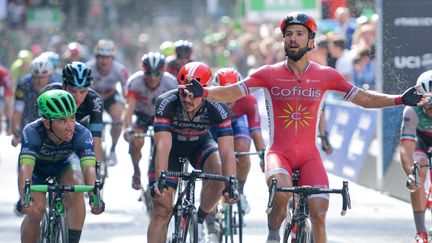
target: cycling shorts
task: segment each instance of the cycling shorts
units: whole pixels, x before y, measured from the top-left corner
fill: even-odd
[[[80,161],[77,155],[74,153],[66,159],[61,161],[47,163],[43,164],[36,161],[32,177],[32,184],[45,184],[48,177],[55,177],[58,182],[60,182],[62,177],[67,171],[71,169],[76,170],[80,170]]]
[[[311,151],[303,151],[303,153],[299,153],[299,151],[292,150],[292,153],[283,153],[276,151],[270,149],[266,155],[266,179],[276,174],[285,174],[292,178],[292,173],[293,169],[299,169],[300,175],[298,182],[298,186],[302,186],[306,185],[314,187],[327,188],[329,187],[328,177],[320,156],[318,149],[315,148]],[[324,194],[318,194],[313,197],[319,197],[328,198],[328,195]]]
[[[124,104],[124,100],[122,96],[119,94],[117,90],[114,93],[109,96],[105,98],[104,99],[104,109],[108,112],[110,108],[112,105],[117,103],[122,105]]]
[[[190,164],[194,169],[201,170],[203,169],[205,162],[210,155],[218,151],[218,147],[217,143],[213,140],[211,136],[207,136],[206,138],[201,140],[190,142],[173,142],[173,148],[177,149],[172,149],[169,156],[168,167],[168,171],[181,171],[181,166],[180,159],[185,158],[189,160]],[[148,174],[149,182],[150,187],[155,183],[155,172],[154,161],[150,164]],[[177,188],[177,177],[168,177],[166,181],[167,186]]]

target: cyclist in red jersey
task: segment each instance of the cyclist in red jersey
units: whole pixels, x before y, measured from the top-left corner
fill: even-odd
[[[305,54],[314,47],[314,38],[317,28],[315,20],[307,14],[301,13],[291,13],[281,21],[281,28],[287,60],[271,65],[266,65],[258,69],[242,81],[229,86],[203,88],[199,83],[194,81],[190,84],[181,87],[185,87],[197,97],[201,96],[221,102],[232,102],[250,93],[250,89],[257,88],[262,88],[265,94],[269,120],[269,147],[266,154],[266,174],[267,184],[271,183],[272,178],[277,178],[279,186],[292,186],[291,174],[293,169],[300,169],[299,184],[317,187],[329,187],[328,178],[316,145],[316,125],[323,98],[325,92],[331,90],[340,92],[345,100],[366,108],[380,108],[404,104],[412,106],[424,103],[423,96],[416,93],[416,87],[411,87],[401,95],[391,95],[361,90],[349,82],[333,68],[311,62]],[[327,242],[325,226],[325,219],[329,204],[328,195],[318,195],[309,199],[309,207],[313,227],[315,243]],[[286,194],[276,194],[274,207],[268,217],[269,234],[266,242],[279,242],[280,238],[279,231],[281,225],[287,214],[287,205],[290,195]]]
[[[14,84],[12,76],[8,70],[4,67],[0,65],[0,84],[3,88],[3,90],[1,94],[0,95],[0,118],[2,118],[4,114],[6,118],[6,125],[7,123],[6,131],[9,136],[12,132],[10,125],[11,123],[12,110],[13,102]],[[2,130],[2,124],[3,124],[0,120],[0,133]]]
[[[237,152],[250,152],[251,138],[253,139],[256,151],[260,152],[265,150],[265,144],[261,132],[261,121],[256,97],[254,95],[250,94],[234,102],[227,104],[230,110],[234,135],[234,150]],[[243,191],[244,186],[250,169],[251,163],[249,156],[243,156],[238,158],[237,165],[237,176],[239,184],[239,190],[241,198],[242,208],[245,214],[251,210]],[[224,86],[236,83],[242,79],[241,74],[236,70],[232,68],[221,68],[214,74],[213,81],[214,85],[219,86]],[[261,161],[260,165],[264,171],[264,155],[261,153],[260,157]],[[244,115],[247,119],[243,119]]]

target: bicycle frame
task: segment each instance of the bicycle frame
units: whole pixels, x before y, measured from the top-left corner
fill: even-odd
[[[209,180],[222,181],[228,183],[233,183],[234,180],[230,177],[230,178],[224,176],[204,173],[200,170],[194,170],[191,172],[185,172],[163,171],[161,173],[158,180],[158,188],[160,192],[165,185],[165,181],[167,176],[172,176],[177,177],[181,180],[187,181],[183,189],[178,187],[178,195],[175,203],[173,207],[173,211],[171,215],[170,222],[172,217],[174,217],[174,222],[175,226],[173,235],[172,242],[182,242],[186,237],[189,228],[188,222],[183,221],[189,216],[191,218],[196,218],[195,195],[195,187],[197,179],[205,180]],[[194,242],[198,235],[193,235]],[[192,225],[193,228],[197,226]]]
[[[88,192],[92,191],[96,194],[93,197],[95,205],[99,205],[101,183],[96,180],[95,186],[81,185],[73,185],[71,186],[58,184],[55,178],[49,178],[46,185],[30,185],[28,178],[25,182],[25,187],[24,189],[25,193],[24,197],[26,206],[30,205],[30,192],[42,192],[47,193],[47,210],[45,213],[45,217],[41,223],[41,230],[38,242],[58,242],[60,233],[62,242],[69,242],[68,234],[68,230],[64,204],[64,192]]]
[[[331,193],[337,193],[342,195],[343,202],[341,214],[342,216],[346,214],[346,210],[351,207],[350,199],[348,189],[348,181],[343,181],[342,189],[319,188],[307,186],[285,187],[277,187],[277,179],[273,177],[272,183],[269,189],[269,199],[266,212],[268,215],[271,211],[273,206],[275,193],[278,192],[288,192],[292,193],[297,194],[298,198],[298,203],[295,208],[291,218],[289,213],[286,221],[286,225],[284,231],[284,242],[288,242],[287,241],[293,229],[297,224],[297,235],[294,242],[308,242],[309,232],[311,228],[310,219],[308,208],[308,200],[309,196],[314,194]]]

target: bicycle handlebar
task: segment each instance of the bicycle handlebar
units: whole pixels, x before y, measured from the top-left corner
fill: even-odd
[[[253,155],[257,155],[260,156],[264,155],[264,151],[258,151],[254,152],[235,152],[235,156],[236,158],[241,157]]]
[[[220,181],[224,182],[228,184],[226,191],[231,195],[229,196],[236,198],[238,197],[237,186],[238,183],[236,177],[234,176],[227,177],[227,176],[213,174],[205,173],[200,170],[194,170],[191,172],[181,172],[162,170],[160,175],[158,179],[158,184],[157,184],[159,191],[162,191],[162,188],[166,187],[165,181],[167,176],[178,177],[182,179],[187,181],[200,179],[205,180],[209,180]]]
[[[29,207],[31,199],[30,192],[93,192],[93,199],[96,207],[98,207],[100,200],[100,196],[101,184],[99,180],[95,180],[95,186],[85,185],[63,185],[59,184],[49,185],[31,185],[29,179],[26,179],[24,189],[24,207]]]
[[[275,193],[278,192],[289,192],[299,194],[306,196],[314,194],[329,193],[336,193],[341,194],[342,198],[342,209],[341,214],[343,217],[346,213],[347,209],[351,209],[351,203],[348,186],[348,181],[343,181],[343,185],[341,189],[321,188],[307,186],[293,187],[277,187],[277,179],[273,177],[271,186],[269,188],[269,200],[267,206],[266,212],[268,215],[271,211],[273,206]]]

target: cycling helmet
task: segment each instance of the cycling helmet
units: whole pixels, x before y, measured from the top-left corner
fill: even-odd
[[[70,42],[69,44],[68,42],[67,48],[66,57],[71,59],[76,60],[80,58],[82,56],[83,48],[80,43],[76,42]]]
[[[79,62],[76,61],[65,65],[62,76],[63,78],[63,83],[71,85],[72,87],[79,88],[85,88],[90,86],[92,82],[93,78],[91,74],[91,70],[85,63]]]
[[[185,40],[179,40],[174,43],[175,45],[175,52],[177,57],[180,58],[190,58],[192,51],[193,44],[189,41]]]
[[[309,38],[312,39],[314,38],[317,31],[317,25],[315,20],[310,16],[304,13],[301,13],[295,12],[290,14],[285,18],[281,21],[280,28],[283,35],[285,35],[285,31],[287,26],[291,25],[298,24],[302,25],[308,28],[310,32],[309,33]]]
[[[64,90],[55,89],[44,92],[39,96],[37,100],[38,114],[43,117],[47,119],[59,118],[59,119],[68,117],[72,116],[76,113],[77,109],[75,101],[72,95],[68,92]]]
[[[116,49],[115,45],[113,41],[108,39],[102,39],[98,41],[94,48],[94,51],[95,55],[108,56],[115,56],[116,50]]]
[[[19,57],[17,58],[21,60],[25,63],[29,63],[31,62],[33,58],[33,53],[32,55],[31,51],[27,50],[20,50],[17,56]]]
[[[417,91],[418,94],[432,93],[432,70],[428,70],[430,71],[423,72],[418,78],[416,83],[419,87]]]
[[[174,43],[170,41],[164,41],[160,46],[159,48],[161,53],[166,56],[170,56],[175,54],[175,47],[176,47]]]
[[[160,54],[159,52],[151,52],[144,54],[141,59],[144,68],[146,72],[156,71],[160,71],[164,68],[165,62],[165,56]]]
[[[52,62],[47,59],[48,58],[41,57],[39,56],[32,61],[31,66],[31,72],[32,76],[47,76],[53,73],[53,69],[54,70]]]
[[[59,64],[60,60],[60,56],[57,53],[53,52],[49,51],[51,52],[43,52],[40,56],[45,58],[52,62],[54,68],[57,68]]]
[[[236,70],[232,68],[221,68],[223,69],[219,69],[214,75],[213,80],[213,84],[219,86],[225,86],[236,83],[237,82],[241,80],[242,78],[241,74]]]
[[[212,77],[212,73],[210,67],[207,65],[201,62],[192,62],[185,64],[180,70],[177,76],[178,83],[181,85],[188,83],[190,79],[195,79],[200,82],[203,87],[208,86],[211,82]]]

